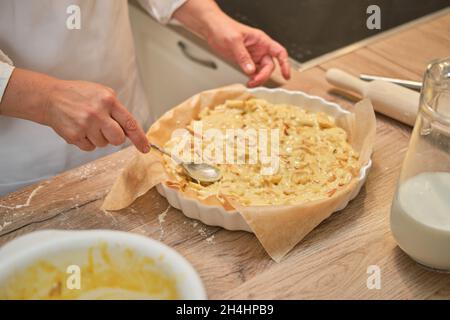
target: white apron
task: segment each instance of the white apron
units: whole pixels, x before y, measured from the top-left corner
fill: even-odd
[[[132,112],[145,128],[154,120],[142,89],[138,72],[128,13],[128,2],[124,0],[0,0],[0,48],[13,62],[16,67],[28,69],[48,74],[62,79],[92,81],[111,87],[117,92],[119,100]],[[115,151],[121,147],[108,147],[91,152],[80,151],[77,147],[69,145],[50,128],[28,121],[0,116],[0,196],[27,185],[36,182]],[[157,0],[140,0],[151,13],[161,21],[166,22],[175,9],[185,1]],[[70,5],[77,5],[80,9],[80,29],[69,29],[66,24],[69,17],[73,11],[66,13]]]

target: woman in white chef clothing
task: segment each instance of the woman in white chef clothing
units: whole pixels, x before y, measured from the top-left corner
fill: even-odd
[[[124,0],[0,0],[0,196],[117,150],[128,139],[143,153],[149,152],[144,130],[153,120],[140,83],[128,14],[128,2]],[[258,86],[268,79],[274,68],[274,61],[278,61],[285,79],[289,78],[288,56],[284,48],[261,31],[238,23],[223,13],[212,0],[138,0],[160,22],[165,23],[173,17],[190,29],[203,36],[218,53],[237,62],[249,77],[248,86]]]

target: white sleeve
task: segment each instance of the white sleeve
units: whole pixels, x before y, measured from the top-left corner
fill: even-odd
[[[14,65],[13,67],[12,62],[0,49],[0,103],[7,86],[12,73],[14,69]]]
[[[162,23],[168,23],[170,20],[173,14],[180,6],[184,4],[188,0],[138,0],[139,3],[157,20]]]

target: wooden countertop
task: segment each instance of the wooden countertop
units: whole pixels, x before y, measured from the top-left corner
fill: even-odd
[[[132,152],[130,148],[62,174],[52,179],[16,192],[0,199],[0,245],[25,233],[41,229],[113,229],[143,234],[172,246],[192,263],[204,281],[209,298],[316,299],[363,299],[368,298],[397,299],[421,299],[450,298],[450,275],[431,272],[417,265],[398,248],[389,230],[389,211],[400,168],[409,140],[410,128],[378,114],[377,136],[373,158],[373,167],[363,190],[345,209],[335,214],[317,227],[279,264],[272,262],[252,233],[233,232],[201,224],[189,219],[173,208],[154,189],[138,200],[130,207],[119,212],[104,212],[99,208],[105,195]],[[325,80],[324,74],[328,68],[337,67],[354,74],[365,73],[420,80],[427,62],[433,58],[450,56],[450,12],[437,18],[416,25],[300,73],[296,71],[285,87],[320,96],[348,107],[352,103],[342,96],[335,94]],[[367,268],[371,265],[378,265],[381,271],[381,290],[367,289]]]

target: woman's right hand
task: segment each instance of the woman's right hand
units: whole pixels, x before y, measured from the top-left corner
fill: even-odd
[[[140,151],[145,153],[149,151],[148,141],[143,130],[128,110],[119,102],[114,91],[107,87],[94,83],[78,81],[58,81],[49,95],[46,113],[46,124],[51,127],[70,144],[76,145],[84,151],[91,151],[98,147],[104,147],[109,144],[114,145],[122,145],[127,136]]]
[[[123,144],[127,136],[140,152],[147,153],[150,149],[144,131],[128,110],[120,103],[112,89],[96,83],[77,81],[66,81],[57,79],[41,74],[21,69],[15,69],[11,77],[0,105],[0,111],[2,115],[30,120],[50,127],[68,143],[73,144],[85,151],[91,151],[98,147],[104,147],[109,144],[116,145]]]

